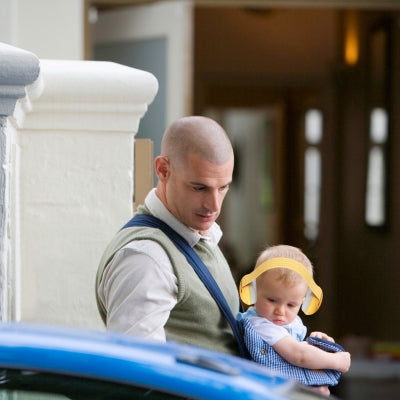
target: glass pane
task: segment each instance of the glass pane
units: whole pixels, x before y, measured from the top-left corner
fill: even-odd
[[[15,390],[0,390],[0,400],[69,400],[69,398],[63,395],[52,393],[34,392]]]
[[[366,223],[372,226],[380,226],[384,224],[385,220],[385,172],[383,151],[380,147],[376,146],[371,149],[369,155],[367,177],[366,208]]]
[[[305,221],[304,233],[307,239],[314,240],[318,235],[319,220],[320,200],[321,170],[321,158],[320,151],[316,148],[311,147],[306,150],[305,157],[305,177],[304,200],[304,223]]]
[[[322,115],[321,111],[315,109],[311,109],[306,112],[305,117],[305,133],[306,139],[309,144],[317,144],[321,142],[322,136],[322,128],[323,122]]]
[[[186,398],[178,395],[170,394],[155,390],[148,387],[138,387],[111,382],[95,380],[88,378],[37,372],[31,371],[5,370],[0,370],[0,400],[64,400],[68,399],[75,400],[79,399],[92,400],[130,400],[134,399],[157,400],[176,400]]]
[[[386,142],[388,134],[388,122],[387,113],[385,109],[381,108],[374,108],[371,113],[370,120],[370,135],[371,141],[377,144],[383,144]]]

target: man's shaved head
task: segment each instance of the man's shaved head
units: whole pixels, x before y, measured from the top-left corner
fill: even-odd
[[[200,116],[191,116],[182,118],[172,124],[164,134],[161,146],[161,155],[155,158],[155,169],[158,179],[156,194],[171,214],[187,227],[201,234],[205,234],[219,216],[222,204],[231,183],[234,164],[234,156],[232,146],[226,133],[222,127],[212,119]]]
[[[219,165],[223,164],[233,157],[233,151],[231,143],[224,129],[216,122],[210,118],[199,116],[191,116],[181,118],[172,124],[165,132],[161,145],[161,156],[166,156],[176,168],[184,167],[189,154],[196,154],[210,162]]]

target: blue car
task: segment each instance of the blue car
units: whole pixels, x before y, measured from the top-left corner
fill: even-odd
[[[0,324],[0,399],[32,400],[69,399],[79,400],[88,399],[94,400],[141,399],[149,400],[170,399],[227,399],[231,400],[260,399],[268,400],[299,399],[321,399],[326,397],[292,381],[278,376],[252,362],[235,357],[177,343],[159,343],[125,335],[113,334],[106,332],[12,322]]]

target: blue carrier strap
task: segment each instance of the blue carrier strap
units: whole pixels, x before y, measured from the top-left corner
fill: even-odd
[[[148,214],[137,214],[121,228],[123,229],[135,226],[145,226],[159,229],[164,232],[175,245],[184,255],[214,299],[218,305],[231,327],[234,335],[238,344],[240,355],[244,358],[250,359],[248,351],[243,338],[243,334],[238,323],[232,313],[218,285],[215,281],[208,269],[198,255],[192,248],[185,239],[169,226],[160,219]]]

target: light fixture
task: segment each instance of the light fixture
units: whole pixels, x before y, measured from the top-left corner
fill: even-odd
[[[344,55],[345,63],[350,66],[353,66],[357,64],[359,57],[359,37],[358,33],[359,29],[359,22],[357,10],[356,12],[351,10],[346,12],[345,19],[345,30]]]

